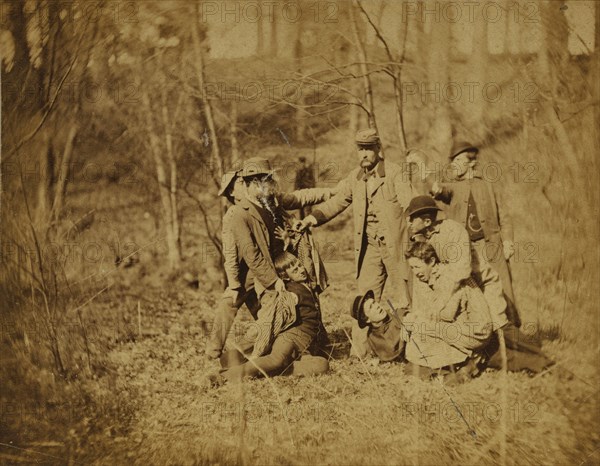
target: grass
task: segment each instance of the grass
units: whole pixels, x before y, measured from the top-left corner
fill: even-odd
[[[93,205],[88,191],[72,195],[73,219],[97,208],[92,225],[69,240],[100,244],[102,253],[97,262],[75,258],[64,272],[71,282],[93,275],[67,304],[66,322],[78,322],[73,305],[82,305],[107,285],[111,286],[82,308],[82,318],[89,337],[92,370],[88,370],[80,326],[66,326],[60,346],[68,356],[74,377],[67,382],[54,377],[43,338],[29,335],[29,343],[21,328],[36,317],[30,309],[3,304],[2,367],[2,408],[0,443],[30,450],[0,449],[0,462],[41,460],[54,465],[78,461],[84,464],[299,464],[364,465],[399,464],[596,464],[600,463],[598,417],[598,262],[569,226],[577,225],[577,218],[557,196],[549,204],[542,190],[548,161],[540,157],[539,183],[502,183],[497,186],[505,192],[514,187],[509,203],[515,218],[516,242],[535,245],[533,252],[524,248],[513,266],[515,289],[525,327],[541,333],[546,353],[558,362],[555,369],[534,377],[521,374],[486,373],[467,384],[443,390],[439,384],[416,379],[397,364],[364,364],[347,359],[351,319],[346,311],[355,293],[351,216],[347,212],[330,225],[316,229],[316,239],[327,252],[325,259],[332,284],[322,297],[324,321],[335,345],[330,374],[311,378],[284,377],[249,381],[243,385],[208,389],[203,377],[218,366],[204,357],[204,348],[219,292],[209,265],[198,250],[205,241],[199,216],[187,214],[184,232],[184,271],[199,277],[199,289],[190,288],[178,275],[171,275],[163,268],[159,229],[143,204],[126,205],[128,187],[105,186]],[[113,245],[131,242],[144,247],[136,266],[114,270]],[[501,161],[504,169],[514,164],[517,142],[511,141],[494,149],[499,153],[511,155]],[[341,148],[331,145],[318,156],[335,160],[346,157]],[[249,317],[244,309],[234,329],[240,334]],[[588,221],[582,231],[597,237],[597,225]],[[467,425],[456,411],[453,402],[459,407]],[[138,305],[141,318],[141,335],[138,326]]]

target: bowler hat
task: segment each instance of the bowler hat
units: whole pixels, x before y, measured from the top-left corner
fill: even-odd
[[[406,210],[406,216],[410,217],[417,213],[425,211],[436,210],[441,210],[437,205],[434,199],[431,196],[424,195],[420,196],[417,196],[412,199],[411,200]]]
[[[359,328],[364,328],[368,325],[366,317],[364,313],[364,304],[367,299],[374,299],[374,293],[372,290],[368,290],[365,294],[361,296],[357,296],[354,300],[350,313],[353,318],[357,320]]]
[[[237,171],[230,171],[223,174],[222,176],[220,189],[217,196],[222,196],[229,191],[235,181],[237,175]]]
[[[468,142],[464,141],[458,141],[453,144],[449,158],[451,160],[461,153],[466,152],[473,152],[478,153],[479,149],[473,145]]]
[[[372,145],[379,144],[380,140],[376,130],[371,128],[358,131],[356,134],[355,140],[356,144],[361,145]]]
[[[261,157],[255,157],[245,160],[242,168],[238,173],[242,178],[246,178],[255,176],[260,175],[271,175],[276,171],[271,168],[269,160]]]

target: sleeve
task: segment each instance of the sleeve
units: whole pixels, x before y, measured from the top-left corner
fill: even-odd
[[[255,279],[259,281],[265,288],[269,288],[277,281],[278,277],[272,264],[265,258],[257,244],[257,242],[245,218],[233,231],[241,256],[247,264]]]
[[[442,304],[441,309],[437,313],[437,320],[448,322],[453,322],[460,310],[463,294],[462,288],[456,291],[448,296],[447,289],[442,291],[447,293],[443,296],[439,296],[443,299],[440,300],[446,302]]]
[[[452,222],[452,227],[448,238],[448,242],[444,245],[446,256],[444,261],[447,265],[447,273],[449,277],[452,277],[455,284],[454,291],[458,288],[459,283],[471,276],[472,269],[471,260],[471,246],[468,232],[462,225],[456,222]]]
[[[222,223],[222,240],[224,260],[224,267],[229,288],[234,289],[241,288],[243,285],[240,280],[240,273],[238,252],[232,226],[233,207],[230,207],[224,215]]]
[[[329,221],[345,210],[352,202],[352,188],[351,177],[357,172],[353,171],[350,175],[341,181],[336,188],[337,192],[335,195],[312,211],[311,215],[313,215],[317,221],[318,226]]]
[[[392,318],[377,328],[373,328],[369,330],[368,339],[369,345],[380,360],[385,362],[394,360],[401,356],[404,350],[405,343],[402,338],[401,325],[396,319]]]
[[[415,186],[412,185],[409,174],[402,170],[399,170],[395,175],[393,179],[395,193],[401,206],[405,209],[407,208],[412,198],[418,195],[418,191]]]
[[[503,197],[496,192],[491,183],[487,183],[491,192],[492,200],[495,204],[497,209],[498,215],[498,223],[500,227],[501,235],[502,239],[505,240],[514,241],[514,234],[512,221],[511,216],[506,206],[507,205],[504,201]]]
[[[311,188],[298,190],[288,193],[281,193],[278,198],[279,204],[284,210],[295,210],[305,206],[311,206],[322,202],[328,199],[332,196],[332,190],[328,188]]]

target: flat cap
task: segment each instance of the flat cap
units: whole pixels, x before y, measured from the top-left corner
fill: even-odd
[[[453,144],[449,158],[451,160],[460,154],[464,152],[473,152],[478,153],[479,149],[470,143],[465,141],[458,141]]]
[[[362,145],[373,144],[380,144],[380,139],[378,135],[376,129],[364,129],[357,132],[355,139],[356,144]]]

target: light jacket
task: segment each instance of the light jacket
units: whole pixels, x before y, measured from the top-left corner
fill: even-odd
[[[403,245],[408,241],[407,224],[404,214],[405,209],[413,196],[409,174],[397,164],[380,160],[375,168],[377,178],[375,188],[368,194],[364,170],[359,167],[351,171],[345,179],[340,182],[337,194],[313,210],[312,214],[320,225],[329,221],[337,216],[352,204],[353,209],[354,225],[355,277],[359,276],[365,253],[367,241],[365,241],[368,200],[368,196],[372,199],[377,218],[385,232],[385,242],[393,259],[398,261],[404,279],[408,279],[408,267],[403,254]]]

